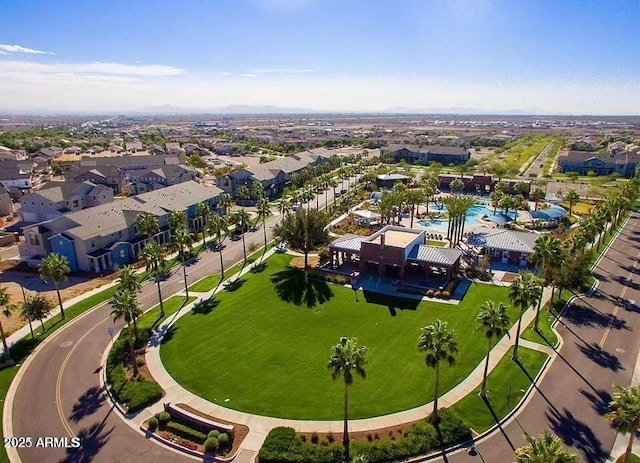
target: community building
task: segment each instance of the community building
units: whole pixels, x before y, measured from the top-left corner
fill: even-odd
[[[509,264],[521,267],[527,266],[529,256],[534,252],[535,243],[541,235],[537,233],[517,231],[499,228],[486,228],[482,227],[474,229],[467,239],[466,243],[470,248],[475,250],[477,255],[486,255],[493,261]]]
[[[439,189],[443,191],[449,191],[452,180],[459,179],[463,182],[463,187],[462,192],[468,193],[485,194],[494,191],[497,184],[501,183],[505,185],[506,191],[513,194],[518,193],[522,194],[524,197],[528,197],[530,192],[531,184],[530,180],[516,179],[499,179],[495,178],[490,174],[478,174],[461,176],[452,174],[441,174],[438,176],[439,182]],[[522,190],[519,191],[516,185],[523,185]]]
[[[388,225],[368,237],[356,236],[350,236],[337,239],[329,245],[330,265],[333,270],[342,267],[355,269],[364,274],[369,274],[397,279],[413,277],[424,279],[432,278],[447,282],[458,274],[462,252],[458,249],[445,248],[427,245],[425,231]]]
[[[86,209],[65,214],[53,219],[35,224],[24,228],[25,243],[19,245],[20,259],[35,267],[40,265],[42,259],[52,252],[65,256],[72,271],[102,272],[116,269],[135,260],[147,241],[153,240],[161,244],[169,242],[171,233],[168,226],[168,219],[171,211],[180,211],[186,214],[188,227],[193,230],[200,230],[202,226],[201,218],[196,215],[196,204],[207,201],[212,209],[216,208],[221,190],[215,187],[206,187],[195,182],[187,182]],[[156,216],[160,230],[156,235],[148,237],[143,235],[137,226],[137,218],[144,211]]]

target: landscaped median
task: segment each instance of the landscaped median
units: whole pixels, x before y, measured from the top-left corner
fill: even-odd
[[[143,409],[161,399],[164,393],[161,387],[145,372],[143,351],[152,335],[152,331],[162,326],[162,322],[174,314],[184,306],[195,300],[195,297],[186,298],[182,296],[175,296],[164,302],[165,315],[161,317],[159,306],[154,307],[148,311],[137,320],[138,337],[134,344],[136,351],[136,361],[141,370],[140,375],[135,379],[130,370],[123,365],[128,352],[128,335],[124,330],[113,344],[109,353],[106,364],[106,377],[110,392],[116,401],[126,408],[127,413],[134,413]]]

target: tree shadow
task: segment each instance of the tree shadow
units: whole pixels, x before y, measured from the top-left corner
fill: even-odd
[[[220,299],[213,297],[210,299],[204,300],[194,305],[191,311],[192,314],[197,315],[206,315],[213,311],[220,303]]]
[[[495,423],[497,424],[498,428],[509,446],[515,452],[516,448],[511,440],[503,428],[502,424],[500,423],[500,419],[496,413],[491,404],[489,398],[480,396],[492,416]]]
[[[232,281],[228,281],[224,286],[225,291],[232,292],[236,291],[242,287],[246,282],[246,280],[244,279],[236,279]]]
[[[563,314],[563,318],[565,322],[569,322],[575,326],[584,327],[604,327],[611,326],[612,329],[620,330],[621,329],[628,329],[625,321],[617,318],[612,318],[612,316],[602,312],[587,303],[587,307],[581,305],[573,304],[570,309]],[[582,299],[581,303],[586,303]]]
[[[396,309],[403,310],[410,310],[415,311],[422,300],[419,298],[396,297],[365,290],[363,293],[366,301],[371,304],[380,305],[385,306],[389,311],[392,317],[396,315]]]
[[[334,293],[331,290],[330,286],[324,281],[314,279],[300,270],[288,268],[272,275],[271,280],[275,287],[278,296],[284,301],[292,303],[298,306],[305,304],[309,308],[326,302],[333,297]]]
[[[162,336],[161,340],[161,344],[163,344],[169,342],[174,336],[178,328],[175,325],[171,325],[165,332]]]
[[[250,272],[255,274],[263,272],[267,267],[267,266],[266,262],[260,262],[262,263],[255,264],[250,270]]]
[[[106,399],[102,389],[95,386],[90,388],[82,394],[72,408],[72,413],[69,418],[76,423],[86,416],[91,415],[97,411],[102,405]]]
[[[609,453],[602,448],[602,444],[590,427],[583,422],[574,417],[570,410],[563,408],[562,412],[554,410],[546,412],[547,419],[553,432],[561,438],[567,446],[573,447],[579,450],[585,455],[587,463],[600,463],[606,460]]]
[[[623,368],[618,358],[614,355],[602,349],[597,343],[585,344],[580,344],[576,342],[576,344],[581,352],[588,358],[598,365],[616,372]]]
[[[610,411],[609,404],[612,399],[611,394],[607,391],[603,390],[599,390],[594,393],[592,393],[581,388],[580,387],[579,391],[591,404],[593,409],[600,415],[603,416]]]
[[[101,423],[97,423],[81,430],[76,435],[80,440],[80,446],[77,448],[67,448],[66,453],[66,457],[60,463],[91,463],[109,439],[109,435],[113,432],[113,427],[106,432],[104,419]]]

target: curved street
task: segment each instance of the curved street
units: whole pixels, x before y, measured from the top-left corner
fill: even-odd
[[[596,275],[601,281],[595,294],[582,300],[567,311],[558,329],[565,341],[527,405],[517,417],[477,445],[478,453],[473,457],[462,451],[449,455],[446,461],[457,462],[485,461],[494,462],[509,461],[514,449],[524,444],[524,432],[536,435],[546,429],[553,431],[583,454],[587,463],[605,461],[615,438],[615,432],[602,417],[614,384],[628,385],[640,343],[640,323],[636,301],[640,301],[640,280],[635,264],[640,254],[640,214],[634,213],[619,237],[615,240],[596,268]],[[172,462],[193,461],[148,440],[125,423],[99,389],[100,364],[102,355],[110,341],[107,329],[115,326],[111,320],[109,304],[104,304],[58,332],[34,354],[21,379],[12,407],[14,436],[49,437],[81,436],[82,446],[78,449],[31,448],[18,450],[21,460],[26,463],[57,461],[76,462]],[[188,279],[190,284],[205,276],[219,271],[218,253],[204,252],[188,268]],[[178,266],[162,286],[164,299],[183,289],[182,272]],[[224,255],[227,266],[242,259],[242,243],[227,241]],[[144,284],[140,300],[142,307],[147,308],[158,304],[155,284]],[[255,232],[247,233],[247,246],[264,242],[260,226]],[[272,217],[267,222],[271,228],[279,218]],[[324,193],[319,200],[324,203]]]

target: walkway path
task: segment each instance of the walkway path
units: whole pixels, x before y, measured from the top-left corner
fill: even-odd
[[[343,427],[343,421],[294,420],[260,416],[234,410],[212,403],[189,392],[174,380],[167,372],[162,364],[158,346],[147,349],[146,364],[151,374],[166,392],[163,402],[183,403],[213,417],[248,426],[251,432],[240,447],[246,455],[252,455],[257,453],[269,430],[278,426],[289,426],[300,432],[329,432],[340,433]],[[413,409],[378,417],[350,421],[350,428],[353,432],[373,430],[397,425],[422,419],[428,416],[432,411],[432,402]],[[481,384],[485,360],[483,359],[465,380],[440,397],[441,407],[449,407],[471,393]],[[514,324],[509,334],[501,339],[492,350],[490,358],[489,371],[493,369],[512,346],[517,328]],[[137,427],[154,414],[162,409],[162,404],[157,404],[132,419],[132,426]],[[521,339],[522,346],[536,349],[551,355],[553,350],[548,347]],[[523,330],[531,323],[535,316],[535,308],[530,308],[523,317]],[[182,309],[171,323],[175,323],[180,317],[190,312],[193,304]],[[221,284],[218,288],[206,294],[198,294],[198,298],[208,298],[224,288]],[[551,294],[550,290],[544,290],[543,303],[547,302]],[[250,271],[247,267],[242,273]]]

